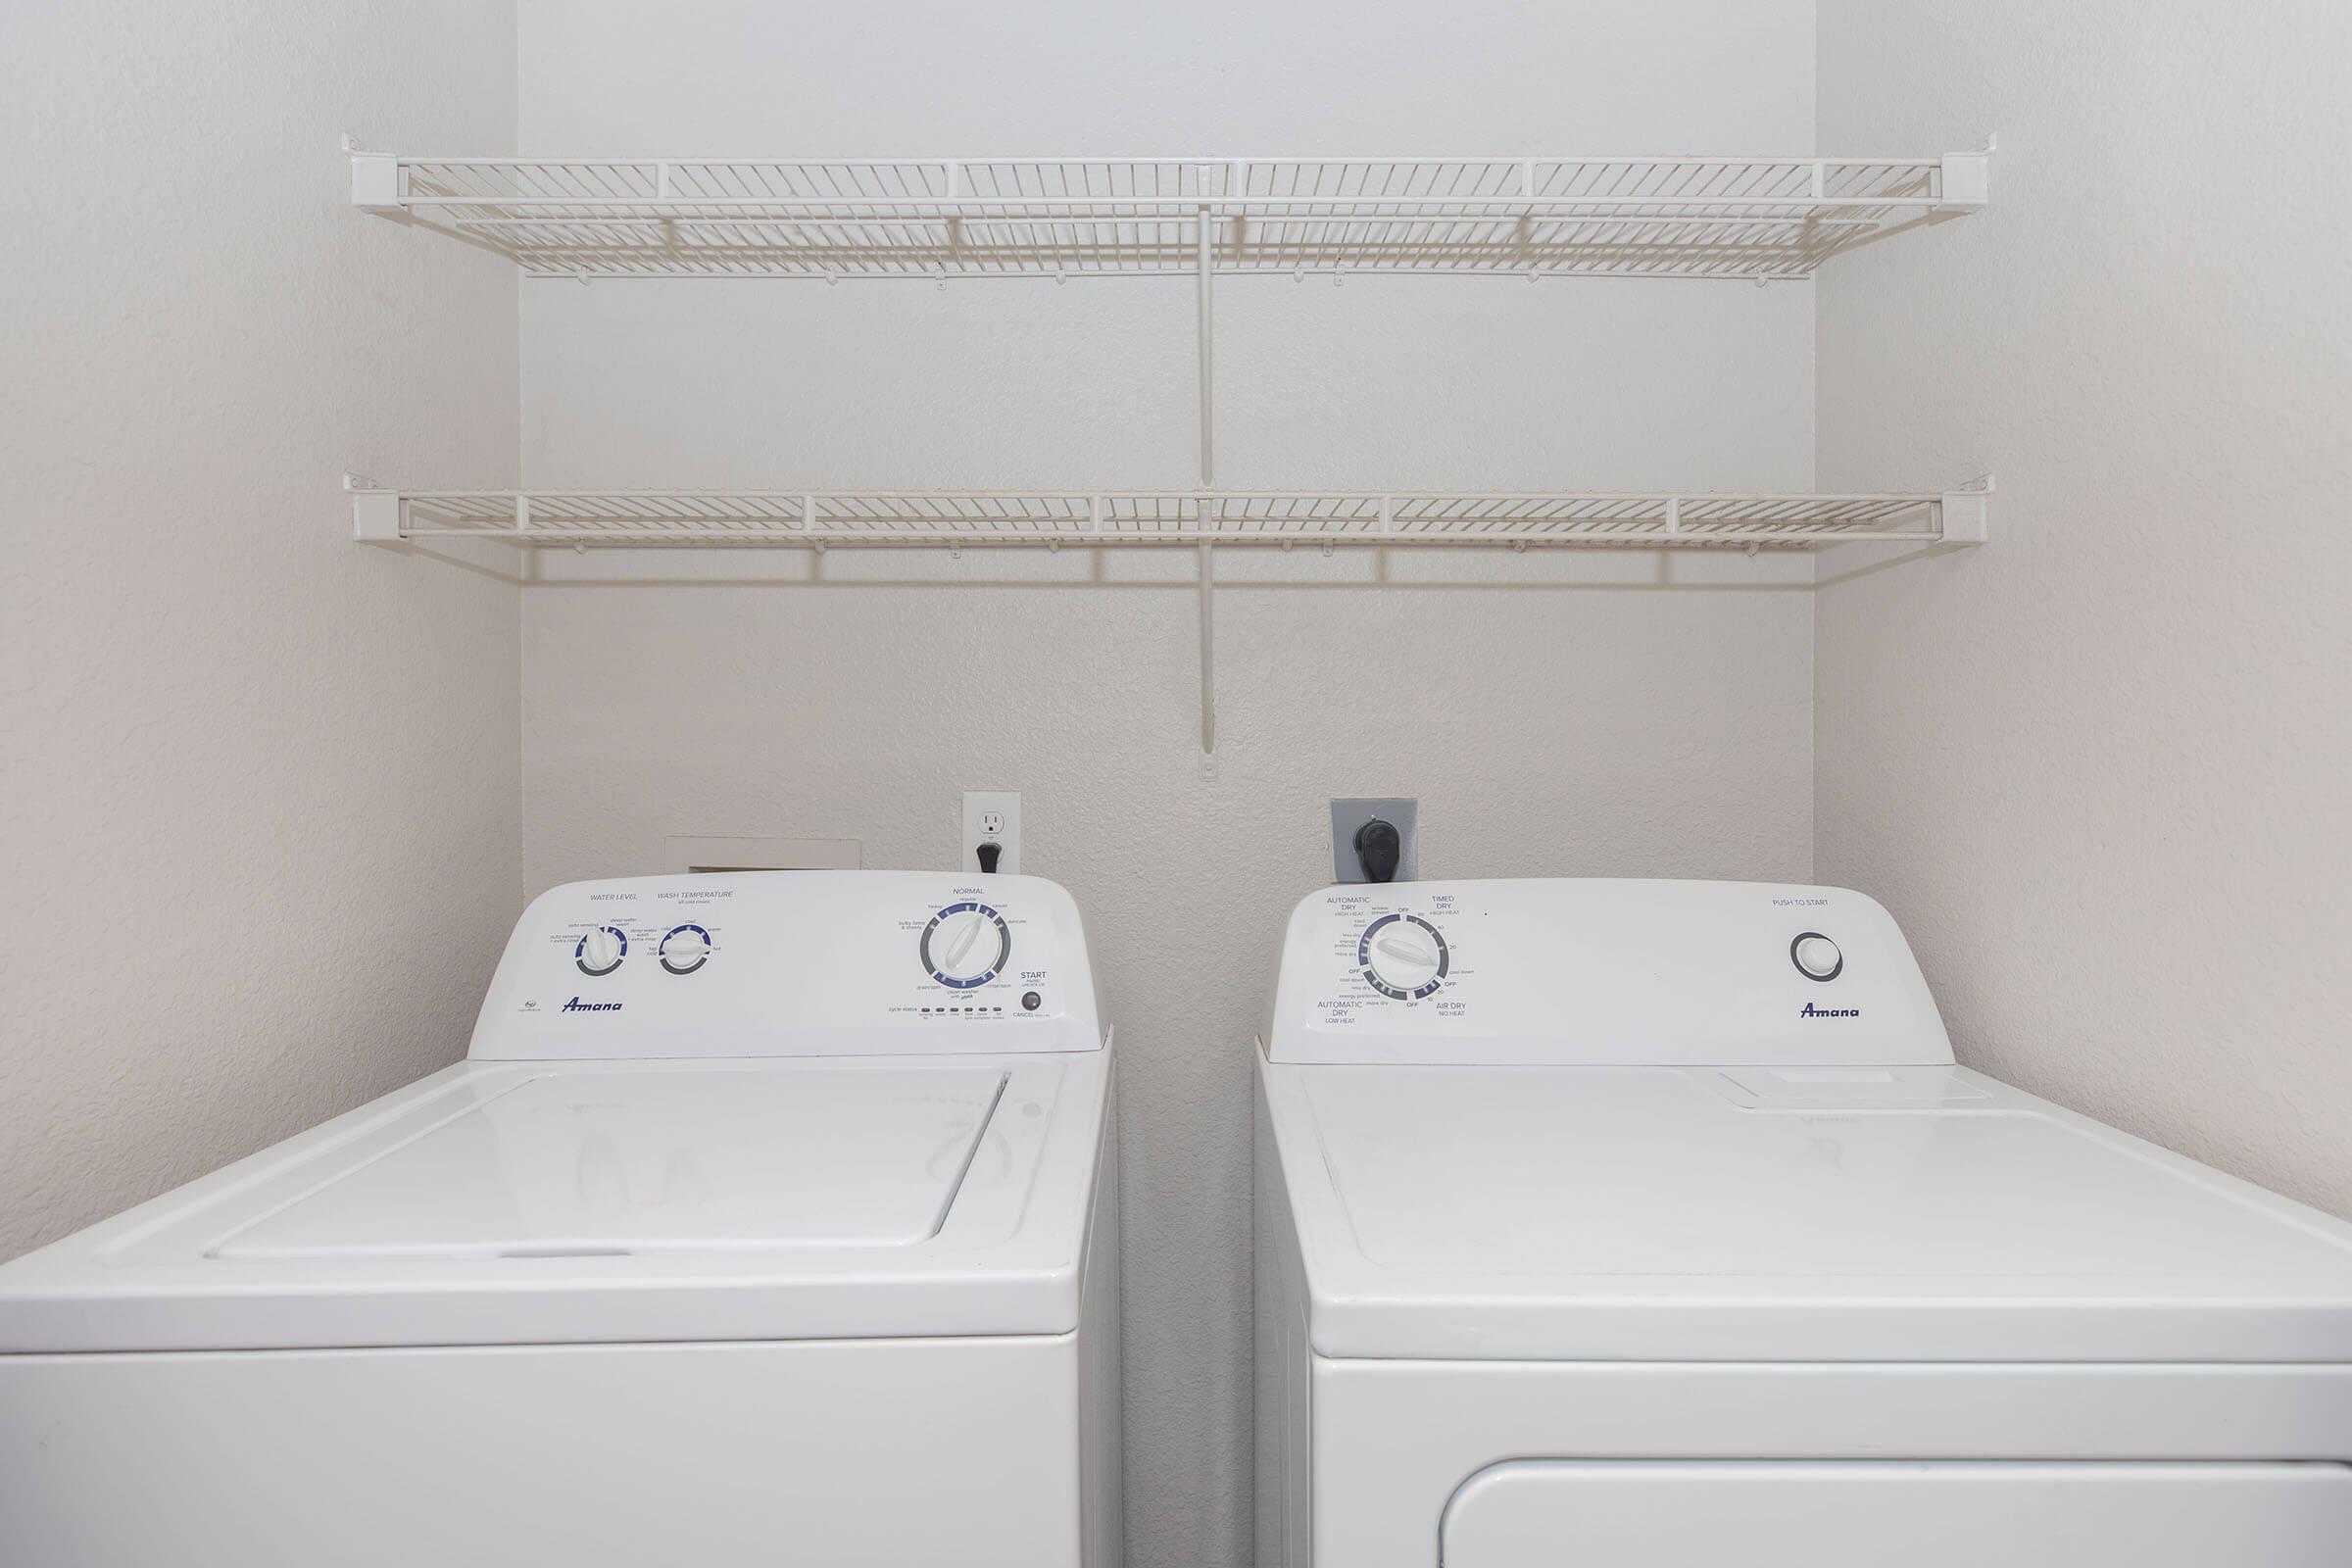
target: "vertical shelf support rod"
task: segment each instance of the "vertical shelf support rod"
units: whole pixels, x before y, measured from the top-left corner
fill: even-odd
[[[1197,259],[1200,405],[1200,484],[1204,489],[1213,484],[1213,356],[1212,331],[1213,214],[1204,198],[1198,214]],[[1209,172],[1204,166],[1200,172],[1204,182]]]
[[[1215,717],[1213,680],[1213,595],[1214,575],[1212,546],[1204,536],[1199,543],[1200,627],[1201,748],[1204,756],[1213,755],[1215,743]]]
[[[1213,484],[1212,276],[1213,272],[1214,220],[1210,202],[1211,166],[1201,165],[1197,170],[1200,203],[1197,219],[1197,241],[1200,484],[1204,490]],[[1202,755],[1213,755],[1215,740],[1213,671],[1213,560],[1209,534],[1213,502],[1204,496],[1199,502],[1195,520],[1201,531],[1199,544],[1200,706]]]

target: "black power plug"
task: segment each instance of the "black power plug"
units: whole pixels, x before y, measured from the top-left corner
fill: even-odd
[[[1392,823],[1374,816],[1363,823],[1353,837],[1353,844],[1367,883],[1388,883],[1394,881],[1400,862],[1402,846],[1400,833]]]
[[[995,874],[1004,848],[1000,843],[992,841],[983,841],[975,848],[980,869],[984,873]]]

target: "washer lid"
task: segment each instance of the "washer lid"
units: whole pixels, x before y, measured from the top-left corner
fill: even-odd
[[[0,1353],[904,1338],[1067,1333],[1077,1326],[1088,1262],[1106,1236],[1096,1200],[1108,1153],[1109,1052],[912,1057],[461,1063],[146,1203],[0,1266]]]
[[[1959,1068],[1624,1068],[1267,1066],[1269,1102],[1310,1284],[1312,1340],[1326,1354],[1733,1360],[2352,1360],[2352,1228]]]
[[[224,1237],[207,1255],[226,1259],[560,1257],[756,1250],[813,1246],[905,1247],[937,1234],[1006,1079],[997,1068],[944,1068],[916,1073],[883,1067],[832,1066],[789,1075],[761,1071],[558,1073],[519,1080]]]

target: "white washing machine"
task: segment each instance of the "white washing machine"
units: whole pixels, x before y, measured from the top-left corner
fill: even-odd
[[[509,941],[464,1062],[0,1269],[0,1562],[32,1565],[777,1564],[1112,1564],[1119,1558],[1117,1185],[1110,1053],[1078,911],[1063,889],[1036,877],[811,872],[574,883],[536,899]]]
[[[1623,1568],[2343,1568],[2352,1544],[2352,1227],[1958,1067],[1920,971],[1890,916],[1868,897],[1836,888],[1738,884],[1536,880],[1335,888],[1307,898],[1292,916],[1257,1068],[1260,1568],[1546,1568],[1589,1563]]]

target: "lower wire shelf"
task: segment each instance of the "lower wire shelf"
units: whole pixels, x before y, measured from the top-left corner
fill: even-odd
[[[1190,547],[1199,550],[1200,739],[1204,776],[1213,776],[1216,728],[1213,627],[1214,553],[1229,547],[1603,549],[1807,550],[1861,541],[1963,546],[1984,542],[1990,479],[1956,491],[1850,494],[1607,492],[787,490],[397,491],[347,474],[358,540],[390,547],[414,540],[490,540],[524,548],[785,548]]]
[[[411,491],[380,489],[349,477],[357,539],[383,545],[424,539],[497,540],[522,547],[874,547],[1114,546],[1548,548],[1731,548],[1789,550],[1861,542],[1974,544],[1985,540],[1988,482],[1945,492],[1863,493],[1286,491],[790,490]]]

